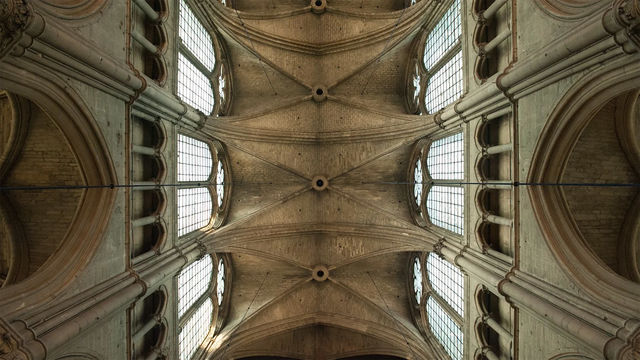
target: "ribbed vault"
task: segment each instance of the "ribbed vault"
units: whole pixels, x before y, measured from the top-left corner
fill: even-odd
[[[226,144],[233,181],[233,197],[227,223],[204,239],[209,251],[231,254],[233,275],[229,313],[221,332],[204,344],[213,359],[271,356],[300,359],[338,359],[372,354],[405,358],[432,358],[432,349],[412,321],[408,287],[411,252],[430,249],[438,237],[413,224],[405,185],[413,143],[437,127],[430,116],[408,115],[404,103],[407,72],[415,40],[438,7],[427,0],[405,9],[404,0],[330,1],[322,14],[313,13],[307,0],[235,1],[236,10],[214,1],[193,4],[208,25],[218,31],[229,52],[233,82],[233,97],[230,114],[209,119],[202,131]],[[320,265],[327,279],[314,280],[313,275]],[[321,191],[312,187],[318,175],[324,180]],[[318,86],[324,90],[322,96],[313,96]]]

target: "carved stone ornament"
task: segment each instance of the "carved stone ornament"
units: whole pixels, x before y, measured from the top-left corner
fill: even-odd
[[[6,355],[16,350],[18,346],[17,341],[13,338],[12,338],[10,334],[6,332],[1,328],[0,329],[0,355]]]
[[[640,0],[617,0],[613,6],[614,11],[616,11],[616,18],[619,24],[623,26],[623,29],[617,32],[614,36],[616,40],[623,48],[625,52],[630,53],[640,51]]]
[[[440,238],[433,246],[433,252],[438,255],[441,259],[444,259],[444,257],[442,253],[442,249],[444,248],[444,243],[445,239],[444,238]]]
[[[22,33],[26,27],[30,16],[30,10],[25,0],[4,0],[0,2],[0,58],[11,49],[14,44],[19,40]]]

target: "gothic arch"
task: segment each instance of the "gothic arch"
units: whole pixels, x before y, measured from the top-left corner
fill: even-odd
[[[535,2],[538,7],[548,15],[557,19],[564,20],[580,20],[585,18],[606,6],[610,2],[597,0],[536,0]]]
[[[531,183],[558,183],[562,181],[563,174],[572,150],[584,129],[597,111],[606,103],[617,96],[637,89],[640,78],[640,69],[626,66],[627,58],[608,64],[603,68],[581,79],[560,101],[552,112],[538,140],[528,176],[527,181]],[[637,316],[640,308],[640,284],[628,280],[617,274],[599,260],[584,241],[575,222],[572,217],[561,187],[555,186],[528,186],[527,188],[535,214],[547,244],[565,272],[594,298],[627,313]]]
[[[18,68],[5,62],[0,70],[0,82],[5,90],[32,100],[37,105],[48,113],[64,136],[77,161],[82,179],[86,185],[107,186],[103,188],[83,189],[78,209],[59,247],[35,273],[23,281],[1,290],[0,315],[17,315],[24,310],[53,297],[72,281],[77,273],[86,266],[100,243],[111,213],[117,191],[108,187],[117,183],[116,173],[105,142],[93,117],[78,95],[60,79],[51,73],[42,69],[32,69]],[[48,293],[49,297],[37,296]]]

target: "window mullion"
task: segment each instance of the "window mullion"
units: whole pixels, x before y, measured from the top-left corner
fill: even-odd
[[[428,79],[430,78],[458,53],[462,48],[462,41],[460,37],[455,44],[444,54],[440,60],[434,64],[431,68],[426,71],[425,75],[428,84]]]
[[[188,48],[188,47],[183,44],[180,39],[179,48],[180,52],[202,73],[210,80],[212,79],[213,72],[205,67]]]
[[[447,313],[454,321],[457,325],[463,328],[464,320],[450,304],[445,300],[433,289],[429,285],[429,296],[433,297],[438,303]]]
[[[178,323],[178,327],[181,329],[184,325],[202,305],[207,298],[211,298],[211,295],[210,290],[212,289],[208,289],[192,306],[180,317]]]

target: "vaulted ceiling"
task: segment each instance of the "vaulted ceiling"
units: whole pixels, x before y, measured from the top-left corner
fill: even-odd
[[[438,128],[430,116],[407,115],[404,97],[410,60],[416,55],[416,42],[431,19],[444,9],[440,4],[426,0],[405,9],[405,0],[331,0],[322,13],[313,13],[308,0],[235,0],[235,10],[216,1],[191,2],[210,28],[216,29],[224,43],[231,68],[233,98],[230,112],[225,116],[210,119],[202,131],[226,144],[232,181],[231,206],[226,223],[205,240],[209,251],[229,254],[232,265],[230,303],[224,327],[208,348],[214,359],[269,355],[296,358],[333,359],[370,354],[392,355],[407,358],[432,358],[432,347],[413,323],[409,285],[410,253],[430,250],[438,238],[412,221],[407,190],[408,162],[415,141]]]

